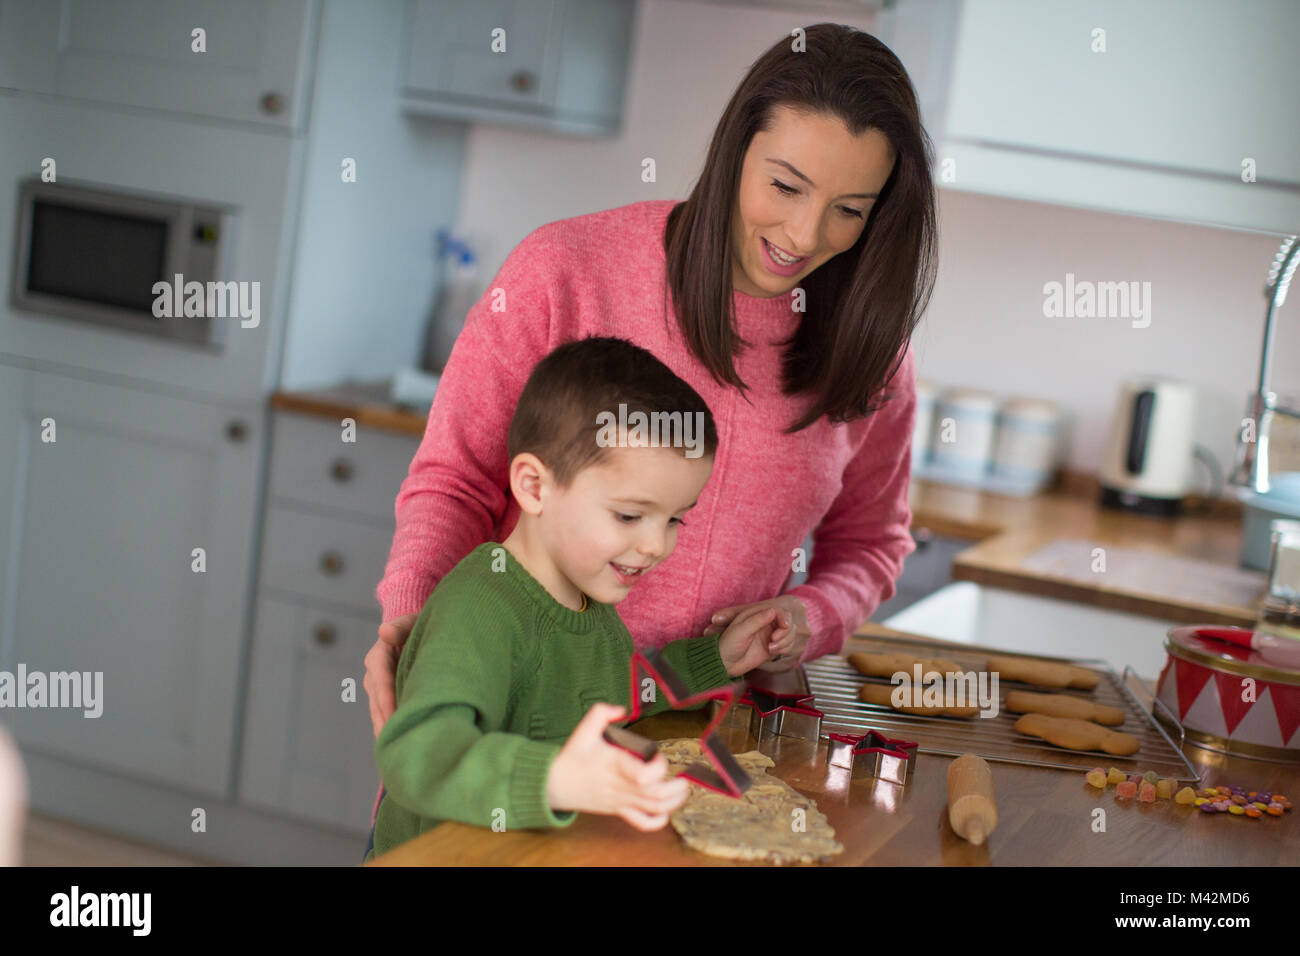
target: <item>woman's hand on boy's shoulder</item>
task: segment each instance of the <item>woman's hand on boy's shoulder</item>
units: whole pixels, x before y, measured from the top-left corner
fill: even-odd
[[[419,615],[418,612],[397,617],[380,625],[378,629],[378,639],[364,657],[363,662],[366,670],[363,684],[368,696],[373,729],[376,738],[396,708],[396,690],[395,686],[396,670],[402,649]]]

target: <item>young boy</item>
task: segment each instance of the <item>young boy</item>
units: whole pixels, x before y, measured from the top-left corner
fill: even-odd
[[[647,763],[603,740],[603,729],[627,713],[632,639],[613,606],[673,551],[682,517],[696,502],[711,472],[718,436],[709,410],[697,393],[650,353],[621,339],[594,337],[560,346],[536,366],[522,392],[508,434],[509,483],[520,508],[519,522],[503,543],[486,542],[467,555],[437,584],[410,633],[396,671],[397,708],[376,741],[376,759],[384,785],[368,860],[448,819],[498,829],[566,827],[582,812],[619,815],[640,830],[657,830],[686,798],[689,783],[670,777],[662,754]],[[733,622],[723,633],[672,641],[660,651],[693,693],[728,682],[776,654],[802,652],[791,630],[774,640],[774,609]],[[635,412],[672,414],[683,428],[659,431],[657,447],[637,443]],[[668,708],[667,696],[658,690],[645,715]]]

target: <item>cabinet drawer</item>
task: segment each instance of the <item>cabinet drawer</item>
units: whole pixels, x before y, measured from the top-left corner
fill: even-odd
[[[240,792],[242,801],[267,806],[295,816],[338,826],[365,835],[379,781],[366,695],[362,687],[364,654],[375,641],[376,620],[328,611],[309,605],[265,598],[258,602],[251,661]],[[356,848],[359,863],[365,840]],[[345,680],[354,682],[345,694]]]
[[[390,523],[394,520],[394,502],[419,443],[415,438],[357,426],[355,444],[341,441],[342,430],[336,421],[277,411],[273,421],[271,464],[269,491],[272,496],[353,512]]]
[[[263,586],[354,608],[361,613],[380,610],[373,591],[382,577],[391,544],[393,530],[353,521],[304,513],[283,507],[271,507],[267,509],[261,578]]]

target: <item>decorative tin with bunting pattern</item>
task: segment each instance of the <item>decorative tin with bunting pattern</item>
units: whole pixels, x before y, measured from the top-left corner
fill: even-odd
[[[1156,695],[1179,719],[1188,741],[1206,749],[1273,761],[1300,762],[1300,668],[1280,663],[1274,655],[1212,636],[1225,629],[1204,624],[1171,627],[1165,641],[1167,659],[1157,684]],[[1167,720],[1159,707],[1155,709],[1156,717]]]

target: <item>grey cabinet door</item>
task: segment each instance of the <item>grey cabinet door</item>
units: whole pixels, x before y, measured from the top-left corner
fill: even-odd
[[[379,786],[367,697],[361,685],[364,674],[362,658],[374,641],[379,614],[367,617],[342,614],[275,599],[257,601],[239,796],[242,800],[361,833],[368,832],[372,807]],[[350,678],[354,684],[354,699],[345,699],[344,682]]]
[[[312,0],[0,0],[0,86],[42,93],[298,129],[305,119],[317,9]],[[194,30],[203,29],[203,52],[194,50]]]
[[[1293,231],[1300,216],[1300,128],[1286,111],[1287,91],[1293,89],[1295,50],[1300,32],[1300,5],[1291,0],[1259,0],[1247,5],[1224,4],[1218,0],[1061,0],[964,0],[952,73],[946,135],[939,156],[941,184],[957,190],[1179,221],[1283,233]]]
[[[1096,0],[1043,3],[1032,0],[967,0],[954,76],[949,132],[955,137],[1211,175],[1238,177],[1243,156],[1258,158],[1260,179],[1300,184],[1300,131],[1291,114],[1269,116],[1270,110],[1294,84],[1295,45],[1300,38],[1300,6],[1292,0],[1260,0],[1240,7],[1211,0]]]
[[[24,434],[25,423],[22,412],[27,372],[19,367],[0,365],[0,670],[14,672],[13,639],[14,582],[10,574],[16,516],[15,499],[29,437]],[[0,721],[8,723],[8,717],[0,711]]]
[[[469,121],[526,127],[582,136],[610,136],[619,131],[636,4],[633,0],[422,0],[408,0],[409,37],[402,74],[403,108],[410,112]],[[494,52],[492,44],[495,29],[504,30],[505,52]]]
[[[551,104],[554,94],[558,40],[553,26],[556,22],[556,0],[478,0],[472,4],[454,0],[414,0],[409,9],[410,42],[405,81],[409,90],[446,97],[467,99],[510,109],[534,109]]]
[[[240,658],[246,642],[245,625],[256,508],[257,457],[263,426],[260,405],[241,412],[141,391],[28,370],[18,408],[17,472],[6,507],[16,516],[9,541],[15,594],[7,611],[12,628],[10,663],[36,672],[102,673],[102,715],[88,718],[80,708],[15,709],[5,715],[23,746],[106,769],[158,780],[199,793],[226,794],[230,787]],[[203,548],[206,570],[195,571],[194,549]],[[52,423],[54,441],[44,440]]]

